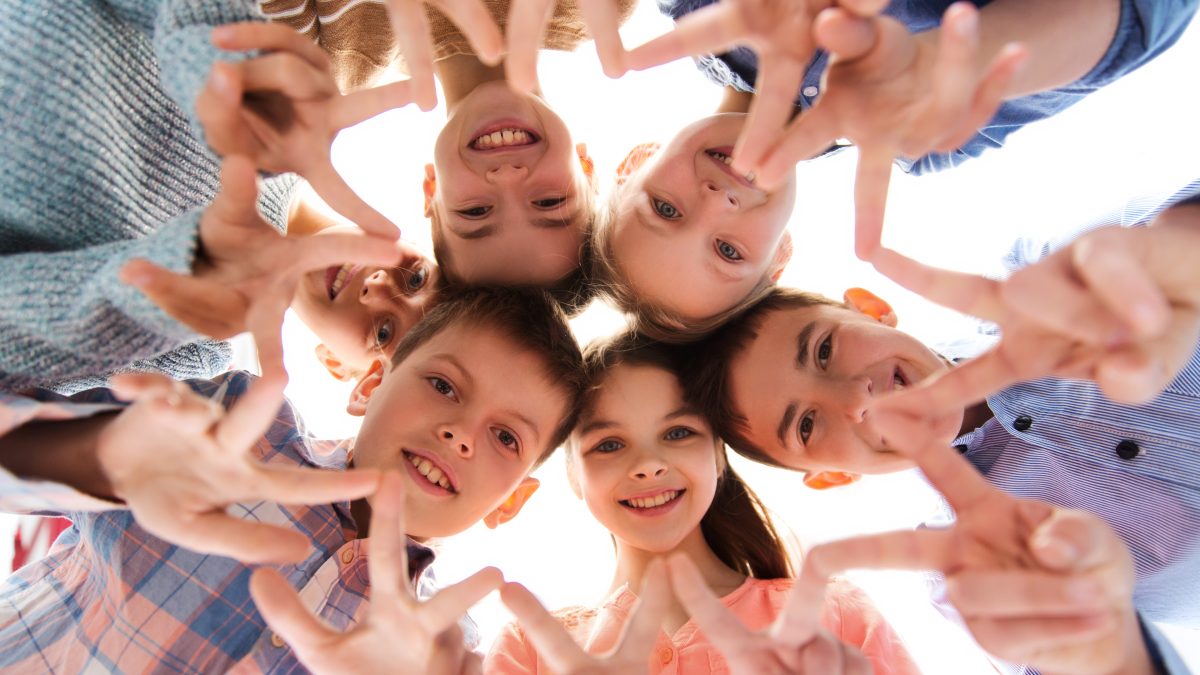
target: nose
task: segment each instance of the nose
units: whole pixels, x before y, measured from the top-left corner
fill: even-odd
[[[873,396],[873,384],[870,378],[866,376],[849,379],[844,383],[843,396],[843,409],[850,422],[859,423],[866,421],[869,409]]]
[[[529,171],[527,167],[517,164],[505,163],[490,169],[486,173],[486,180],[493,185],[510,185],[524,180],[528,175]]]
[[[647,454],[638,459],[631,469],[630,476],[636,480],[644,480],[656,478],[665,474],[669,467],[657,456]]]
[[[738,197],[734,191],[723,187],[712,181],[707,180],[703,182],[703,186],[707,195],[714,200],[720,200],[724,207],[736,209],[741,205]]]
[[[402,308],[404,299],[408,297],[401,289],[391,271],[386,269],[379,269],[367,276],[360,291],[359,302],[371,308],[398,311]]]
[[[473,441],[463,429],[450,424],[442,424],[437,431],[437,435],[445,445],[464,459],[470,459],[473,455]]]

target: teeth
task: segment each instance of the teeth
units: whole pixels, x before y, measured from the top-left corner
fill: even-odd
[[[732,156],[716,151],[708,151],[711,156],[727,165],[731,165],[733,160]]]
[[[522,129],[509,128],[483,135],[475,139],[471,144],[475,149],[488,149],[500,147],[528,145],[534,141],[532,135]]]
[[[674,490],[662,493],[652,498],[637,498],[625,500],[630,506],[640,509],[647,509],[661,506],[675,499],[680,493],[680,491]]]
[[[336,275],[332,285],[332,292],[334,296],[339,294],[352,267],[348,264],[344,264],[339,270]]]
[[[408,455],[409,460],[421,475],[425,477],[428,481],[450,491],[452,489],[447,477],[440,470],[427,460],[413,455]]]

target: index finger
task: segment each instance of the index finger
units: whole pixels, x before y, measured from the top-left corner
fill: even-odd
[[[307,179],[317,193],[329,206],[363,230],[374,235],[396,239],[400,236],[399,228],[360,197],[346,182],[326,158],[308,169],[303,177]]]
[[[681,553],[669,557],[668,564],[672,586],[677,597],[687,610],[692,619],[714,646],[732,662],[743,651],[751,631],[717,597],[708,586],[691,560]]]
[[[653,648],[669,603],[669,582],[663,560],[655,558],[648,566],[641,589],[639,602],[622,635],[617,652],[634,660],[645,661]]]
[[[437,96],[434,84],[434,57],[429,24],[422,3],[416,0],[387,0],[386,5],[395,37],[404,56],[409,73],[413,99],[422,110],[427,111],[432,110],[437,105]]]
[[[508,583],[501,590],[501,599],[513,614],[538,652],[552,669],[558,672],[567,672],[590,660],[563,627],[522,584]]]
[[[405,487],[403,478],[398,472],[388,471],[380,478],[378,489],[371,501],[370,553],[368,563],[373,599],[385,604],[400,603],[408,604],[414,596],[407,582],[408,566],[405,506]]]
[[[537,64],[538,49],[554,6],[553,0],[512,0],[507,27],[508,52],[504,63],[506,79],[511,87],[520,92],[530,92],[538,87]]]
[[[220,447],[234,454],[243,454],[260,438],[264,435],[273,422],[283,403],[286,377],[277,377],[266,376],[256,379],[228,410],[225,416],[214,428],[214,437]]]
[[[582,18],[595,43],[596,49],[605,75],[611,78],[623,76],[628,67],[625,61],[626,52],[619,33],[617,5],[609,0],[579,0]]]
[[[720,2],[687,14],[678,20],[673,30],[635,48],[628,53],[626,63],[631,70],[643,70],[689,56],[725,52],[747,37],[749,29],[740,11],[731,2]]]
[[[265,22],[243,22],[219,26],[213,29],[212,36],[213,43],[224,50],[235,51],[261,50],[266,51],[284,51],[292,53],[302,58],[316,68],[328,71],[330,64],[328,57],[322,49],[312,40],[288,26],[279,23]]]
[[[882,232],[894,152],[882,147],[868,146],[860,146],[854,190],[855,194],[855,251],[858,258],[865,261],[870,261],[881,247]]]
[[[504,39],[491,14],[481,0],[433,0],[433,4],[457,26],[473,48],[480,59],[487,65],[495,65],[499,63],[504,51]]]
[[[999,490],[986,481],[983,475],[954,449],[948,446],[941,445],[929,447],[917,455],[917,466],[933,487],[939,491],[950,505],[958,512],[969,510],[979,503],[997,494]]]
[[[971,315],[1003,324],[1008,315],[999,291],[1000,282],[976,275],[937,268],[922,263],[887,248],[880,247],[875,249],[869,258],[876,270],[901,286],[938,304]]]
[[[760,72],[755,84],[756,88],[748,113],[747,119],[733,152],[733,167],[736,172],[749,173],[768,151],[771,143],[781,136],[793,113],[795,96],[803,79],[805,64],[780,54],[763,55],[760,61]]]
[[[761,159],[756,181],[768,189],[776,188],[797,162],[808,159],[830,146],[838,136],[839,122],[832,108],[819,102],[800,115],[788,125],[781,142]]]

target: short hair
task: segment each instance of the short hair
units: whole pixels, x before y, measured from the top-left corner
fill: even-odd
[[[645,336],[665,343],[684,344],[701,340],[728,321],[768,295],[776,285],[769,274],[764,274],[746,296],[731,307],[710,316],[699,319],[691,319],[660,304],[648,300],[634,290],[614,253],[611,234],[616,220],[623,186],[616,186],[599,210],[591,235],[592,254],[591,277],[596,293],[612,302],[617,308],[629,315],[634,329]]]
[[[577,190],[581,206],[581,212],[584,216],[583,235],[579,252],[579,265],[563,276],[544,286],[530,284],[517,287],[540,288],[548,293],[568,316],[573,318],[583,311],[596,295],[590,274],[593,264],[592,232],[597,216],[597,202],[593,187],[595,179],[590,179]],[[435,204],[430,210],[430,228],[434,257],[443,271],[442,277],[449,278],[448,272],[452,257],[445,240],[441,209]],[[449,283],[459,283],[456,279]]]
[[[682,382],[690,400],[694,401],[710,420],[715,430],[735,452],[753,461],[779,468],[789,468],[776,461],[748,438],[747,419],[736,409],[729,386],[729,376],[733,358],[756,339],[763,322],[768,315],[777,311],[818,306],[845,306],[822,295],[791,288],[775,287],[764,297],[689,351],[687,367],[683,371]]]
[[[581,354],[577,343],[569,329],[566,318],[559,306],[546,292],[538,290],[489,287],[447,289],[440,300],[398,343],[392,358],[393,368],[401,363],[415,350],[452,326],[466,324],[495,330],[542,361],[544,377],[565,394],[565,412],[533,467],[539,466],[563,443],[577,419],[584,382]]]

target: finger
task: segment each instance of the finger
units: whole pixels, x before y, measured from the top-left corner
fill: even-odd
[[[372,207],[355,192],[328,161],[318,162],[304,175],[318,195],[333,209],[369,234],[394,240],[399,238],[400,232],[396,225]]]
[[[755,83],[756,91],[751,103],[748,116],[733,152],[733,171],[744,174],[750,173],[760,162],[770,149],[772,143],[782,135],[794,111],[794,99],[802,81],[806,64],[783,56],[761,58],[758,78]]]
[[[252,487],[254,493],[238,499],[257,499],[290,505],[303,505],[349,501],[371,495],[378,490],[380,479],[378,472],[364,469],[344,470],[332,470],[260,464],[256,472],[256,482]],[[392,568],[392,573],[396,574],[396,568]],[[399,546],[403,546],[403,538]]]
[[[561,625],[524,586],[514,583],[508,583],[503,586],[500,592],[502,601],[514,615],[539,654],[555,672],[568,672],[587,660],[581,649]]]
[[[337,95],[338,91],[336,84],[327,70],[316,67],[301,57],[287,53],[275,53],[246,60],[235,65],[241,72],[244,91],[248,93],[263,92],[277,92],[293,100],[312,100]]]
[[[916,386],[881,398],[871,406],[871,415],[908,415],[920,420],[962,409],[964,405],[986,399],[988,395],[1004,388],[1020,379],[1009,361],[998,347],[976,358],[932,376],[922,381]],[[889,442],[902,449],[911,450],[920,448],[904,442],[903,436],[888,433]]]
[[[710,589],[693,562],[685,555],[677,554],[670,557],[667,564],[676,596],[686,609],[692,620],[719,651],[732,661],[743,650],[749,631],[739,618],[730,611]]]
[[[1056,255],[1039,263],[1018,271],[1000,285],[999,292],[1005,304],[1012,312],[1068,338],[1093,345],[1108,346],[1120,341],[1130,332],[1119,316],[1111,311],[1096,297],[1094,290],[1081,285],[1077,279],[1075,270],[1069,267],[1065,256]]]
[[[618,653],[630,658],[624,659],[632,662],[645,661],[653,648],[670,601],[669,582],[665,564],[657,557],[647,568],[639,595],[639,601],[619,641]]]
[[[337,638],[338,634],[310,613],[296,591],[283,577],[280,573],[272,569],[260,568],[253,572],[249,586],[251,594],[259,611],[269,626],[299,653],[310,648],[314,650]]]
[[[168,392],[173,388],[174,382],[170,377],[159,373],[121,373],[110,376],[109,387],[118,397],[124,400],[134,400]]]
[[[1104,521],[1085,511],[1069,509],[1057,509],[1050,517],[1040,524],[1030,537],[1028,547],[1041,564],[1052,570],[1060,572],[1082,571],[1113,564],[1128,554],[1124,544]]]
[[[457,26],[473,48],[476,55],[487,65],[498,65],[505,51],[504,39],[495,21],[483,2],[479,0],[436,0],[432,3]]]
[[[1017,75],[1028,59],[1028,50],[1019,44],[1008,44],[996,56],[977,85],[969,110],[954,124],[952,120],[933,147],[934,152],[949,152],[963,145],[983,126],[991,120],[1002,103],[1008,96]]]
[[[304,237],[291,252],[294,257],[293,270],[300,273],[346,263],[358,263],[366,265],[395,266],[400,260],[401,253],[395,240],[361,234],[341,233],[322,235],[318,237]]]
[[[301,532],[245,520],[219,512],[198,514],[184,521],[170,514],[168,505],[162,505],[154,515],[144,511],[135,515],[147,530],[168,541],[204,554],[226,556],[245,563],[257,564],[274,563],[296,563],[306,558],[312,551],[312,543]]]
[[[819,103],[791,122],[781,142],[762,159],[756,174],[756,182],[765,189],[772,190],[782,184],[797,162],[809,159],[830,146],[837,136],[838,123],[833,114],[825,112],[832,109]]]
[[[214,437],[219,447],[226,449],[232,454],[242,454],[260,439],[273,422],[283,402],[283,391],[287,379],[269,378],[257,378],[228,410],[227,414],[214,431]]]
[[[1107,595],[1098,580],[1088,576],[1067,577],[1061,574],[1026,570],[987,570],[956,573],[947,579],[947,592],[950,600],[964,617],[979,618],[1063,617],[1088,615],[1104,611],[1108,608]]]
[[[492,566],[479,571],[462,581],[442,589],[431,599],[422,606],[420,612],[420,621],[430,633],[441,632],[452,626],[467,613],[469,609],[493,591],[498,590],[504,583],[504,578],[500,571]]]
[[[979,43],[979,15],[975,7],[965,2],[956,2],[946,10],[939,35],[938,46],[932,69],[932,89],[926,112],[909,131],[903,145],[907,154],[918,155],[926,153],[944,133],[946,128],[957,123],[970,108],[976,85],[976,66]]]
[[[251,391],[275,392],[280,396],[288,381],[288,375],[284,362],[284,351],[282,339],[282,326],[285,314],[292,300],[297,283],[296,277],[278,278],[274,286],[260,289],[258,295],[246,313],[246,328],[253,335],[262,376],[251,386]],[[255,426],[255,421],[248,418],[239,421],[245,431],[245,440],[251,442],[265,432],[270,423],[270,417],[264,415],[256,419],[259,426]],[[266,413],[270,405],[264,402],[262,412]],[[264,393],[264,398],[272,394]]]
[[[585,24],[595,43],[598,56],[604,73],[611,78],[621,77],[628,69],[625,59],[626,53],[618,30],[619,22],[617,4],[604,0],[580,0],[580,10]]]
[[[510,86],[518,92],[531,92],[538,87],[537,64],[538,48],[542,43],[542,38],[554,6],[553,0],[514,0],[510,9],[510,18],[506,28],[508,39],[508,52],[505,58],[505,75]],[[586,1],[581,8],[588,6]]]
[[[222,163],[220,177],[220,190],[206,211],[206,215],[222,223],[243,223],[252,222],[261,223],[262,219],[257,210],[258,193],[255,167],[251,161],[241,156],[231,155],[226,157]],[[202,236],[204,227],[202,222]]]
[[[1000,282],[977,275],[942,269],[927,265],[889,249],[880,247],[873,252],[870,261],[879,272],[901,286],[935,303],[968,314],[1003,324],[1009,313],[1000,296]]]
[[[1171,316],[1170,303],[1150,272],[1145,266],[1144,232],[1125,230],[1112,230],[1083,237],[1072,246],[1071,257],[1073,268],[1093,295],[1100,300],[1105,308],[1131,328],[1134,334],[1142,339],[1160,336],[1169,324]]]
[[[860,260],[871,261],[881,246],[882,230],[892,167],[894,152],[886,148],[860,146],[855,183],[855,254]]]
[[[386,4],[393,31],[405,59],[410,75],[410,84],[413,101],[424,111],[429,111],[436,107],[437,101],[433,70],[434,56],[431,42],[429,24],[422,3],[411,0],[387,0]]]
[[[389,110],[400,108],[412,102],[413,98],[411,80],[400,81],[361,90],[343,95],[336,100],[330,111],[330,124],[332,129],[342,129],[358,124]]]
[[[626,58],[626,65],[632,70],[643,70],[688,56],[726,52],[749,34],[749,29],[734,2],[723,2],[710,5],[685,15],[677,21],[673,30],[630,51]]]
[[[177,274],[143,259],[134,259],[124,265],[119,273],[121,280],[134,286],[168,314],[198,332],[217,339],[226,339],[243,331],[239,318],[245,316],[245,308],[236,294],[224,293],[222,288],[207,281],[198,279],[189,274]]]
[[[1092,377],[1108,398],[1118,402],[1137,405],[1150,402],[1168,386],[1178,372],[1189,360],[1195,345],[1196,330],[1192,330],[1190,340],[1186,343],[1176,338],[1153,341],[1149,344],[1141,343],[1127,346],[1099,356],[1092,372]]]
[[[204,130],[206,141],[217,154],[223,156],[235,154],[255,156],[264,149],[243,116],[241,74],[234,64],[215,62],[205,86],[197,97],[196,114]]]
[[[805,557],[801,573],[788,597],[786,607],[776,622],[776,633],[800,639],[813,635],[819,630],[826,586],[832,577],[849,569],[945,569],[952,560],[952,533],[944,530],[920,530],[891,532],[830,542],[813,547]]]
[[[865,20],[848,7],[840,5],[822,10],[813,21],[813,34],[819,46],[837,57],[840,62],[859,59],[875,48],[878,40],[878,25],[875,21]]]
[[[284,52],[296,55],[318,69],[329,70],[330,64],[328,57],[318,44],[304,35],[283,24],[267,22],[244,22],[224,25],[214,28],[212,38],[215,45],[227,51],[246,51],[257,50],[271,52]]]
[[[1083,617],[1027,618],[1017,619],[981,619],[968,621],[968,627],[975,638],[985,650],[999,657],[1016,662],[1027,663],[1041,653],[1074,645],[1079,645],[1102,638],[1114,628],[1115,620],[1110,613]]]
[[[917,465],[931,485],[940,492],[947,501],[956,511],[961,512],[972,509],[978,504],[999,494],[1006,499],[1013,499],[1002,494],[986,480],[979,471],[956,451],[948,446],[936,446],[925,449],[917,455]]]
[[[408,583],[408,567],[404,478],[396,471],[388,471],[377,478],[374,494],[369,501],[372,513],[371,526],[371,547],[368,565],[373,596],[385,605],[404,604],[414,597]],[[355,470],[347,473],[359,473]]]

